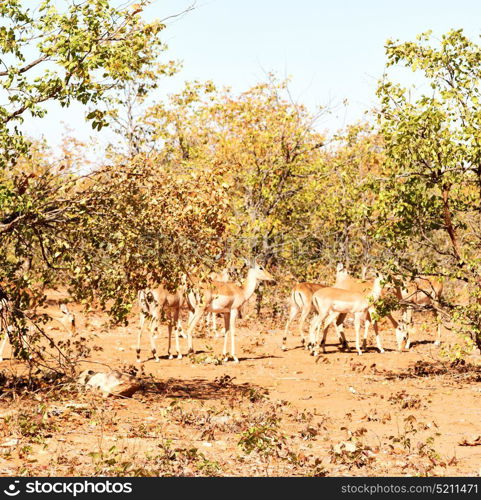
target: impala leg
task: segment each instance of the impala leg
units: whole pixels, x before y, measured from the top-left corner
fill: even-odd
[[[348,342],[345,336],[344,331],[344,322],[346,318],[347,315],[344,313],[340,313],[337,317],[335,325],[336,325],[336,329],[340,343],[342,348],[347,350],[347,351],[351,350],[349,348]]]
[[[336,332],[340,343],[340,347],[343,349],[349,350],[348,343],[345,336],[344,331],[344,321],[346,316],[347,315],[343,313],[339,313],[336,318],[335,325]]]
[[[172,324],[170,320],[168,323],[168,359],[172,359],[173,357],[171,353],[171,349],[172,331]],[[174,329],[176,329],[176,325],[175,324]]]
[[[367,340],[369,332],[369,328],[371,323],[371,317],[368,311],[366,314],[364,320],[364,332],[362,346],[362,348],[365,352],[367,349]]]
[[[3,354],[4,350],[8,337],[7,331],[3,331],[3,336],[0,342],[0,362],[4,361],[3,360]],[[0,334],[1,336],[1,331]]]
[[[160,321],[158,316],[156,314],[156,317],[152,319],[150,326],[150,338],[151,350],[154,358],[156,362],[159,362],[160,360],[157,353],[156,342],[155,342],[157,335],[158,330],[160,326]],[[168,324],[171,325],[171,322],[169,318]],[[170,319],[170,315],[169,313],[169,317]]]
[[[176,328],[179,336],[183,338],[186,338],[186,334],[184,331],[180,317],[180,313],[177,321]],[[189,318],[187,324],[188,325],[189,325],[192,313],[189,310]]]
[[[290,326],[292,322],[296,316],[299,310],[296,304],[292,303],[290,307],[288,320],[287,320],[284,331],[284,335],[282,341],[282,347],[281,345],[282,350],[286,350],[287,348],[286,342],[287,340],[287,335],[289,331]]]
[[[141,311],[140,313],[139,326],[139,330],[137,339],[137,343],[136,354],[137,358],[136,361],[140,363],[140,347],[141,339],[143,331],[147,317],[145,313]]]
[[[375,333],[377,347],[380,353],[384,353],[385,352],[382,346],[382,343],[378,325],[378,321],[372,321],[372,317],[369,311],[368,310],[367,316],[372,323],[373,328]]]
[[[359,313],[355,313],[354,316],[354,321],[356,340],[355,339],[356,345],[356,350],[360,356],[362,353],[360,345],[360,332],[361,314]]]
[[[413,322],[413,313],[412,309],[409,307],[407,308],[406,308],[403,315],[403,319],[405,327],[406,350],[409,350],[410,346],[411,338],[411,334]]]
[[[303,345],[305,344],[304,327],[305,322],[309,314],[311,308],[310,304],[306,305],[302,308],[301,313],[298,329],[299,335],[301,339],[301,344]]]
[[[317,339],[316,332],[318,329],[322,321],[322,317],[319,313],[315,314],[311,321],[309,333],[309,341],[306,347],[306,349],[311,350],[311,352],[314,348],[316,344]]]
[[[333,321],[337,319],[338,315],[338,313],[331,313],[327,318],[324,323],[323,334],[321,344],[322,349],[323,353],[326,353],[325,345],[326,341],[327,333],[330,325]],[[316,350],[315,355],[318,354]]]
[[[235,363],[238,363],[239,361],[235,353],[235,323],[237,316],[238,310],[236,309],[232,309],[230,315],[229,327],[231,335],[231,352],[232,358]]]
[[[406,345],[408,345],[408,341],[404,324],[400,324],[395,330],[395,335],[398,353],[403,351],[403,344],[406,339]]]
[[[175,344],[177,358],[179,359],[183,358],[180,352],[179,337],[179,328],[181,328],[180,318],[179,320],[180,313],[179,309],[174,309],[171,317],[172,321],[169,322],[169,338],[168,351],[169,359],[173,359],[173,356],[171,352],[171,337],[172,329],[174,330]]]
[[[193,345],[192,337],[192,333],[195,328],[205,312],[203,308],[200,308],[195,311],[188,328],[187,331],[188,355],[189,354],[194,352]]]
[[[174,332],[175,338],[175,345],[177,357],[177,359],[182,359],[182,355],[180,351],[179,336],[179,328],[181,331],[181,323],[179,318],[180,314],[180,310],[176,310],[174,314],[176,315],[176,319],[175,323],[176,327]]]
[[[406,337],[407,341],[406,330],[404,326],[404,322],[403,319],[399,322],[395,320],[393,316],[389,312],[385,317],[389,320],[395,331],[395,336],[397,347],[398,352],[402,352],[403,348],[402,345]]]
[[[442,324],[440,320],[440,316],[437,310],[435,309],[434,308],[433,312],[435,319],[436,320],[438,325],[437,328],[437,336],[434,345],[436,346],[440,346],[441,344],[442,328]]]
[[[224,342],[223,351],[224,361],[228,361],[229,358],[227,354],[227,349],[228,337],[230,330],[230,312],[228,312],[223,314],[224,320],[224,331],[225,329],[224,338]]]

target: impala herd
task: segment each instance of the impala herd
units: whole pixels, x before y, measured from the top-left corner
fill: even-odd
[[[180,320],[180,313],[183,308],[189,312],[188,326],[185,335],[187,339],[187,354],[194,353],[192,335],[202,317],[209,319],[216,335],[216,314],[222,315],[224,322],[224,344],[223,351],[224,361],[232,360],[238,362],[235,346],[236,319],[240,314],[242,307],[254,293],[259,281],[274,281],[273,276],[257,264],[248,271],[245,282],[241,285],[231,282],[227,270],[220,274],[211,273],[206,282],[187,276],[182,285],[172,294],[163,285],[151,287],[139,292],[140,324],[137,346],[137,361],[140,361],[140,344],[145,325],[149,321],[150,342],[154,360],[159,361],[155,341],[163,313],[167,316],[168,336],[168,357],[172,359],[171,345],[172,330],[175,337],[175,353],[178,359],[182,358],[178,339],[183,332]],[[342,264],[337,264],[336,283],[331,287],[323,284],[302,282],[293,287],[289,300],[289,313],[283,336],[282,349],[286,350],[287,335],[294,319],[300,313],[298,330],[302,343],[316,356],[320,345],[324,352],[327,332],[330,325],[334,324],[342,349],[349,349],[344,333],[344,324],[348,315],[353,315],[356,338],[356,350],[360,356],[366,346],[370,325],[374,329],[378,351],[384,352],[375,315],[375,303],[387,289],[381,275],[372,281],[356,279],[349,275]],[[432,277],[417,278],[404,288],[398,285],[390,286],[403,311],[402,321],[397,321],[389,312],[386,316],[394,326],[398,350],[410,347],[409,335],[412,329],[412,308],[430,306],[437,318],[443,285]],[[315,313],[310,325],[308,343],[304,336],[304,323],[311,312]],[[438,320],[438,333],[435,344],[440,344],[441,325]],[[362,321],[364,325],[363,343],[361,348],[360,335]],[[320,328],[322,327],[322,339],[319,345]],[[227,350],[230,335],[230,356]]]
[[[342,349],[348,350],[349,346],[344,334],[344,325],[348,315],[353,315],[356,351],[360,356],[365,349],[370,326],[374,328],[378,352],[384,352],[376,318],[376,301],[386,293],[393,293],[402,311],[402,318],[399,322],[390,314],[385,315],[394,327],[398,351],[409,349],[413,309],[429,306],[433,311],[438,321],[438,330],[435,344],[439,346],[442,326],[437,316],[440,311],[440,302],[443,289],[443,284],[430,277],[417,278],[405,286],[386,284],[382,276],[378,276],[372,281],[352,278],[342,264],[338,264],[334,286],[317,283],[302,282],[294,286],[289,297],[289,311],[282,342],[282,349],[286,350],[287,335],[294,320],[300,313],[298,332],[303,345],[315,356],[321,347],[324,353],[326,337],[330,324],[334,325]],[[222,315],[224,323],[223,330],[224,339],[223,354],[224,360],[238,362],[235,345],[236,321],[241,314],[241,308],[251,297],[260,281],[275,281],[273,276],[260,265],[256,264],[248,270],[246,279],[242,285],[232,282],[227,271],[220,273],[211,273],[205,281],[191,276],[185,276],[182,283],[175,292],[171,292],[161,283],[139,291],[138,300],[140,315],[140,326],[137,342],[137,361],[140,361],[140,345],[142,335],[147,325],[149,331],[151,348],[154,359],[159,361],[155,339],[164,315],[167,319],[168,337],[168,357],[172,360],[172,333],[174,333],[175,354],[178,359],[182,358],[179,337],[184,336],[187,341],[187,354],[193,353],[193,332],[201,319],[205,317],[217,337],[216,315]],[[5,296],[0,296],[0,362],[11,326],[7,322],[8,301]],[[60,317],[55,318],[70,332],[75,332],[75,318],[63,303],[60,307]],[[180,318],[182,310],[188,311],[189,317],[187,329],[183,331]],[[313,313],[307,340],[304,335],[304,325],[309,314]],[[365,325],[362,346],[360,338],[362,322]]]

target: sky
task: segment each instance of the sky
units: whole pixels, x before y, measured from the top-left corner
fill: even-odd
[[[197,0],[193,11],[166,21],[167,27],[162,33],[162,40],[170,46],[164,57],[182,62],[183,70],[172,78],[163,78],[154,100],[163,98],[168,94],[181,90],[185,81],[200,80],[211,80],[218,86],[230,86],[236,91],[242,91],[261,81],[265,81],[267,72],[273,72],[281,78],[291,77],[291,92],[295,100],[306,105],[314,112],[318,106],[329,106],[334,111],[317,125],[321,128],[333,130],[362,119],[365,111],[376,105],[375,91],[378,80],[384,72],[386,60],[384,46],[387,39],[414,40],[416,35],[429,29],[439,36],[453,28],[463,28],[468,36],[477,41],[481,32],[481,2],[473,0],[404,0],[400,2],[376,0]],[[64,124],[68,125],[80,139],[85,140],[93,134],[89,124],[84,121],[85,111],[79,104],[67,110],[50,106],[48,123],[32,121],[26,125],[27,132],[34,137],[44,136],[51,144],[58,144]],[[156,0],[144,13],[145,19],[163,19],[184,11],[195,0]],[[107,131],[101,133],[101,144],[111,141],[111,134]],[[402,75],[406,83],[414,76]],[[341,105],[345,99],[348,106]]]

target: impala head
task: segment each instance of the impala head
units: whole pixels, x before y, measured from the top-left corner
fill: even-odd
[[[59,308],[63,315],[65,323],[67,324],[72,333],[75,333],[76,329],[75,317],[74,314],[72,314],[68,308],[67,304],[63,303],[61,303]]]
[[[257,280],[262,281],[275,281],[275,278],[266,270],[265,270],[263,266],[256,263],[249,271],[249,273],[253,273]]]

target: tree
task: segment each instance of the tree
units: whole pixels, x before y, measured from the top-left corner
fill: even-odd
[[[121,82],[133,79],[157,58],[161,43],[158,36],[164,26],[160,22],[146,23],[140,18],[140,13],[150,1],[142,0],[133,5],[129,2],[126,7],[115,8],[110,0],[93,0],[77,3],[69,0],[63,2],[64,10],[59,10],[53,0],[45,0],[35,9],[27,8],[21,0],[5,0],[0,6],[0,16],[3,22],[0,32],[0,46],[1,56],[0,87],[7,97],[7,103],[0,106],[0,136],[2,147],[0,158],[0,166],[5,166],[7,161],[14,161],[18,154],[27,150],[20,128],[26,112],[35,117],[44,117],[46,113],[45,104],[50,101],[56,101],[65,108],[74,101],[95,106],[107,98],[110,90]],[[103,111],[94,107],[87,117],[98,130],[105,124]]]
[[[460,29],[444,34],[434,45],[430,32],[420,35],[415,42],[387,42],[388,68],[400,64],[420,73],[430,92],[411,91],[389,80],[387,76],[380,83],[378,89],[381,105],[378,115],[381,132],[384,138],[386,160],[383,171],[384,179],[380,182],[376,207],[378,219],[375,237],[386,245],[390,253],[389,266],[405,275],[434,274],[442,277],[460,279],[467,283],[475,295],[479,293],[479,283],[481,236],[479,231],[481,207],[481,146],[480,141],[481,119],[480,107],[481,47],[468,39]],[[456,315],[476,343],[481,348],[481,318],[479,300],[474,300],[471,305],[457,308]]]
[[[372,209],[375,198],[372,192],[372,186],[384,161],[382,136],[375,131],[373,126],[366,123],[360,123],[349,126],[335,134],[326,146],[321,159],[316,165],[317,169],[314,184],[311,188],[311,217],[310,221],[311,231],[310,238],[301,243],[310,248],[311,258],[317,265],[317,274],[320,264],[331,273],[337,263],[342,262],[354,273],[361,274],[369,268],[376,267],[376,263],[382,253],[382,248],[371,237],[374,219]],[[315,272],[310,278],[318,277]]]
[[[211,83],[201,84],[197,83],[189,84],[182,93],[172,96],[169,103],[155,105],[147,112],[146,123],[151,129],[151,138],[168,162],[177,165],[194,162],[199,169],[202,164],[215,164],[225,170],[225,181],[229,187],[230,206],[233,223],[229,230],[231,237],[231,253],[249,258],[257,257],[277,264],[292,253],[294,242],[309,232],[309,218],[311,212],[307,192],[316,170],[315,164],[324,139],[314,128],[315,118],[303,106],[290,101],[287,91],[287,82],[277,82],[273,78],[269,82],[259,84],[237,96],[229,90],[219,91]]]
[[[219,253],[226,224],[225,193],[220,169],[205,168],[200,174],[191,169],[178,177],[163,169],[161,158],[136,155],[117,158],[109,165],[80,173],[71,169],[72,161],[67,156],[58,163],[47,148],[32,145],[23,137],[21,125],[26,114],[46,119],[45,103],[56,102],[66,107],[75,100],[91,107],[87,118],[96,130],[107,124],[107,104],[116,98],[117,92],[136,79],[148,90],[157,74],[150,71],[164,48],[159,38],[163,26],[161,22],[145,23],[139,15],[148,0],[116,8],[110,0],[65,1],[62,13],[57,8],[58,1],[44,0],[34,12],[18,0],[7,0],[0,5],[0,13],[5,23],[0,29],[1,62],[4,68],[0,73],[0,83],[8,102],[0,108],[0,282],[1,292],[10,302],[7,320],[17,328],[8,335],[20,351],[22,336],[27,335],[30,356],[45,366],[47,353],[42,339],[55,346],[42,328],[34,309],[45,300],[44,288],[63,282],[75,298],[87,304],[96,299],[118,320],[125,320],[136,291],[151,279],[161,279],[174,286],[183,270],[195,271]],[[71,357],[64,353],[58,359],[64,367]]]

